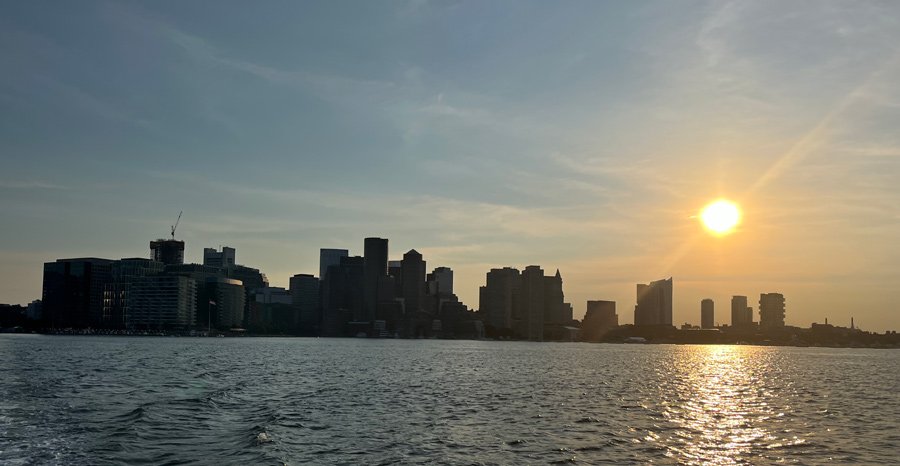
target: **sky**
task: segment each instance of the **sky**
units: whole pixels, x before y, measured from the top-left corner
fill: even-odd
[[[561,270],[566,298],[580,319],[589,299],[616,300],[620,323],[632,323],[636,284],[673,276],[676,323],[699,323],[701,298],[715,299],[717,323],[730,323],[730,296],[746,295],[755,309],[761,292],[784,293],[788,324],[803,326],[822,321],[848,326],[851,317],[866,331],[900,330],[900,3],[828,1],[677,2],[409,1],[238,2],[234,1],[33,1],[0,3],[0,302],[25,303],[41,297],[42,263],[68,257],[147,257],[150,240],[166,237],[180,210],[184,213],[175,236],[186,242],[186,261],[201,262],[203,247],[235,246],[239,263],[263,270],[273,286],[285,286],[293,273],[318,273],[318,248],[344,248],[361,255],[365,236],[389,237],[391,260],[414,248],[423,254],[429,269],[446,265],[455,271],[455,291],[468,306],[478,308],[478,291],[491,267],[541,265],[548,274]],[[698,210],[718,197],[737,201],[744,215],[738,231],[721,237],[708,234],[697,221]]]

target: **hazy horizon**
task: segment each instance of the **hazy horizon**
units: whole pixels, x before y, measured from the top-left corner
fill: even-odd
[[[699,323],[701,298],[715,299],[717,323],[730,323],[730,296],[747,295],[757,321],[759,293],[776,291],[786,296],[786,324],[806,327],[812,322],[849,326],[851,316],[864,331],[900,330],[900,206],[900,4],[832,2],[268,2],[248,8],[240,2],[33,2],[8,2],[0,6],[0,151],[4,165],[0,178],[0,302],[25,303],[41,297],[42,263],[68,257],[148,257],[150,240],[166,237],[180,210],[185,212],[175,237],[186,242],[185,262],[201,262],[203,247],[234,246],[238,263],[262,270],[273,286],[286,286],[293,273],[318,273],[319,248],[343,248],[362,256],[364,236],[389,238],[391,260],[414,248],[423,254],[428,270],[446,265],[455,271],[455,291],[469,308],[478,309],[478,289],[490,267],[541,265],[548,274],[561,270],[565,295],[580,320],[587,300],[616,300],[619,323],[632,323],[636,284],[674,276],[674,324]],[[744,217],[736,233],[716,238],[704,230],[695,217],[703,206],[720,197],[738,202]]]

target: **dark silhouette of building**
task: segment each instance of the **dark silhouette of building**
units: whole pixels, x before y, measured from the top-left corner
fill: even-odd
[[[236,265],[236,249],[227,246],[221,248],[221,252],[213,248],[204,248],[203,253],[203,265],[214,267],[223,268]]]
[[[388,239],[371,237],[364,240],[364,281],[363,285],[364,307],[364,311],[363,320],[369,322],[376,320],[379,298],[378,293],[379,285],[382,280],[382,277],[387,276],[388,262]]]
[[[346,249],[320,248],[319,280],[323,281],[328,278],[326,276],[328,267],[340,265],[341,258],[349,256],[349,251]]]
[[[442,294],[449,295],[454,294],[453,285],[453,270],[447,267],[438,267],[426,276],[426,293],[430,295]]]
[[[161,330],[186,330],[196,326],[197,290],[198,286],[196,281],[188,276],[162,273],[143,277],[131,284],[129,295],[129,311],[127,325],[129,329],[144,330],[148,329]]]
[[[212,326],[219,329],[226,330],[245,327],[245,312],[248,307],[246,302],[247,296],[244,285],[240,280],[220,277],[208,277],[205,283],[206,291],[208,298],[206,305],[211,307],[212,313]],[[203,327],[203,322],[197,322],[196,326]]]
[[[587,307],[585,316],[582,325],[582,339],[586,341],[599,341],[609,331],[618,326],[618,316],[616,313],[616,305],[615,301],[596,300],[587,301]]]
[[[637,303],[634,313],[634,324],[637,326],[672,326],[673,318],[673,278],[655,281],[648,284],[637,284]]]
[[[105,328],[125,328],[129,326],[129,302],[131,285],[145,277],[162,273],[166,267],[163,263],[144,258],[124,258],[111,263],[111,281],[104,286],[102,321]]]
[[[714,313],[714,300],[707,298],[701,301],[701,328],[706,329],[715,328]]]
[[[753,326],[753,317],[752,308],[747,306],[748,301],[746,296],[736,295],[732,297],[731,304],[731,326],[737,328]]]
[[[358,256],[342,257],[338,266],[330,265],[326,273],[328,278],[323,284],[322,294],[327,300],[327,307],[323,309],[323,336],[349,336],[348,322],[361,322],[364,315],[364,300],[363,289],[365,274],[365,258]]]
[[[43,311],[47,325],[52,328],[82,328],[102,326],[104,288],[110,281],[111,267],[112,261],[107,259],[93,258],[73,258],[44,263],[42,295]]]
[[[290,292],[295,313],[295,320],[294,324],[302,335],[314,335],[318,333],[321,322],[320,307],[320,283],[319,279],[309,274],[297,274],[290,278]]]
[[[521,281],[516,302],[514,317],[517,322],[517,333],[526,339],[533,341],[543,341],[546,287],[543,269],[536,265],[530,265],[525,268],[521,275]]]
[[[185,245],[184,241],[169,239],[158,239],[150,242],[151,256],[152,260],[163,263],[167,265],[184,264],[184,251]]]
[[[248,319],[248,330],[260,333],[272,333],[279,334],[294,333],[296,328],[296,314],[291,293],[286,289],[279,287],[264,287],[255,289],[254,299],[250,306],[250,315]]]
[[[545,325],[560,326],[572,324],[572,309],[570,304],[564,302],[564,295],[562,287],[563,283],[560,271],[557,269],[555,276],[545,277]]]
[[[403,294],[402,285],[402,260],[390,260],[388,264],[388,272],[389,276],[393,279],[394,288],[392,293],[394,296],[402,298]]]
[[[771,328],[785,327],[785,299],[783,295],[779,293],[761,293],[759,303],[760,327]],[[851,322],[851,327],[853,326]]]
[[[199,264],[176,264],[165,266],[164,274],[172,276],[181,276],[190,279],[194,284],[194,290],[193,294],[195,301],[193,309],[195,324],[198,328],[206,330],[209,323],[215,322],[217,309],[212,309],[208,303],[212,300],[216,300],[210,284],[217,279],[225,278],[224,269],[216,267],[206,266]],[[156,325],[152,328],[158,328]]]
[[[338,249],[322,248],[320,252],[319,277],[320,303],[323,319],[325,310],[330,309],[329,294],[324,291],[327,289],[327,283],[329,278],[328,273],[330,267],[335,266],[340,266],[342,257],[348,257],[349,251],[345,249]]]
[[[403,259],[401,262],[401,282],[402,296],[406,313],[413,313],[422,312],[425,308],[426,263],[423,259],[422,255],[413,249],[403,255]]]
[[[226,278],[242,281],[245,293],[245,307],[244,316],[250,316],[250,305],[254,298],[254,293],[256,289],[268,287],[269,283],[267,277],[258,269],[241,265],[226,266],[222,270]]]
[[[513,297],[521,283],[519,270],[514,268],[506,267],[491,269],[486,275],[486,285],[481,287],[479,291],[479,310],[492,332],[504,333],[504,331],[511,331],[513,327]]]

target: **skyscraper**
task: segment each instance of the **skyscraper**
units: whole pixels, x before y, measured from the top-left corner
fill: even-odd
[[[453,294],[453,270],[447,267],[436,267],[427,277],[428,285],[427,293],[433,295],[440,294],[449,295]]]
[[[572,318],[572,313],[571,306],[564,302],[564,295],[562,287],[563,283],[560,271],[558,268],[554,276],[544,276],[545,290],[545,300],[544,323],[556,325],[570,325]]]
[[[637,284],[637,302],[634,313],[634,324],[637,326],[655,326],[664,325],[671,326],[673,319],[673,278],[655,281],[646,284]]]
[[[346,257],[349,255],[349,251],[345,249],[332,249],[322,248],[320,251],[320,256],[319,279],[322,280],[326,279],[328,267],[334,265],[340,265],[340,261],[342,257]]]
[[[732,297],[731,304],[731,322],[732,327],[744,327],[753,325],[752,313],[752,309],[747,306],[748,301],[746,296],[736,295]]]
[[[292,298],[292,302],[296,315],[295,325],[299,326],[300,333],[309,334],[314,334],[318,329],[321,323],[320,306],[319,307],[320,295],[319,288],[320,284],[320,280],[312,275],[306,274],[296,274],[290,278],[290,293]]]
[[[425,293],[426,263],[423,259],[422,255],[413,249],[404,254],[401,263],[401,282],[402,296],[404,300],[406,313],[416,313],[424,310],[425,304]]]
[[[530,265],[525,268],[521,275],[521,284],[519,288],[519,298],[517,302],[519,311],[517,315],[519,322],[519,334],[530,341],[543,341],[544,321],[546,304],[545,299],[546,288],[543,269],[536,265]]]
[[[784,327],[785,309],[785,299],[783,295],[779,293],[761,293],[759,303],[760,327],[774,328],[779,327]]]
[[[364,240],[364,281],[363,286],[364,308],[364,320],[371,322],[376,319],[379,298],[378,293],[380,278],[387,275],[388,267],[388,239],[371,237]]]
[[[714,300],[707,298],[701,301],[701,328],[707,329],[715,327],[714,318]]]
[[[496,330],[508,330],[513,328],[513,295],[520,285],[519,270],[508,267],[491,269],[486,275],[486,285],[481,287],[479,291],[479,310],[485,317],[486,322]]]
[[[363,293],[364,277],[364,258],[359,256],[342,257],[339,265],[333,265],[329,267],[326,275],[328,279],[321,283],[321,292],[327,306],[323,308],[323,329],[322,334],[326,336],[345,336],[348,331],[347,323],[351,321],[360,322],[364,317],[363,305],[364,299]]]

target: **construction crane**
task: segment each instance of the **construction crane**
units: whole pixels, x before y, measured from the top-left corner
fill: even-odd
[[[184,211],[180,211],[180,212],[175,223],[171,228],[171,232],[172,240],[176,239],[175,238],[175,232],[178,225],[180,221],[180,219]]]

